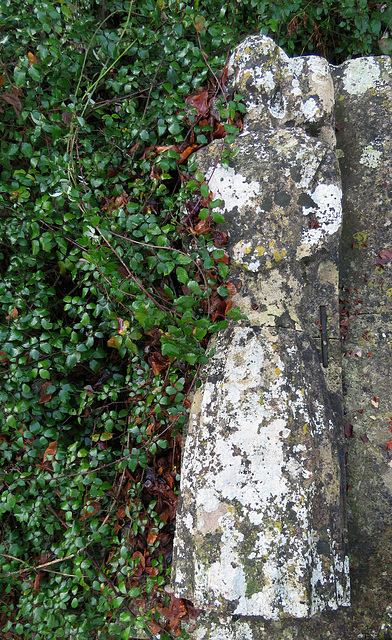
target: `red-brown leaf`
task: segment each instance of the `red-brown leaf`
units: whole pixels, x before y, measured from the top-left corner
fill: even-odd
[[[27,55],[28,55],[29,65],[30,67],[32,64],[36,64],[38,61],[36,57],[33,53],[29,51]]]
[[[207,234],[210,230],[211,229],[209,217],[204,220],[202,220],[198,222],[195,226],[195,231],[197,235],[202,235]]]
[[[153,370],[154,375],[158,375],[160,372],[168,367],[170,363],[168,356],[163,356],[159,351],[155,351],[148,359],[149,363]]]
[[[231,282],[229,282],[222,285],[223,286],[228,290],[230,295],[234,295],[237,293],[237,289],[235,285]]]
[[[208,92],[206,91],[201,92],[201,93],[188,96],[185,100],[186,105],[189,107],[193,107],[196,111],[199,116],[204,115],[208,109]]]
[[[384,265],[388,263],[392,258],[392,252],[388,249],[385,249],[381,250],[377,259],[376,262],[377,265]]]
[[[45,572],[38,572],[35,578],[33,587],[35,591],[38,591],[39,589],[40,583],[45,574]]]
[[[193,145],[189,145],[185,150],[181,152],[179,160],[176,161],[180,164],[183,163],[194,150],[197,149],[198,145],[194,144]]]
[[[385,445],[386,450],[392,450],[392,440],[390,440],[386,442]]]
[[[13,107],[18,117],[20,117],[22,106],[17,94],[9,91],[5,91],[0,93],[0,98],[2,99]]]
[[[133,572],[133,577],[140,577],[143,573],[145,569],[145,557],[139,550],[132,555],[132,560],[137,561],[138,559],[138,563]]]
[[[351,438],[353,435],[353,425],[349,423],[345,423],[344,426],[344,434],[346,438]]]
[[[84,508],[82,514],[82,519],[84,519],[89,518],[94,516],[100,511],[101,507],[100,503],[97,501],[89,501]],[[93,507],[93,511],[90,510],[90,507]]]
[[[43,461],[45,463],[47,459],[47,456],[50,455],[54,457],[57,450],[57,441],[54,441],[50,443],[45,451]]]
[[[9,359],[7,355],[7,354],[2,351],[0,351],[0,365],[1,363],[4,367],[5,366],[9,363]]]
[[[227,235],[224,231],[218,230],[214,230],[213,234],[212,234],[214,245],[216,248],[220,248],[227,243]]]
[[[150,529],[149,530],[147,536],[147,542],[149,545],[153,545],[156,540],[158,536],[158,534],[154,531]]]
[[[6,316],[6,318],[7,320],[14,319],[19,315],[18,311],[16,307],[14,307],[11,311],[9,315]]]
[[[221,84],[224,85],[226,84],[228,75],[228,64],[226,64],[221,77]]]
[[[47,402],[51,399],[52,395],[53,394],[47,394],[46,392],[46,388],[53,383],[50,382],[52,381],[47,381],[42,384],[41,391],[40,400],[39,398],[38,404],[43,404]]]
[[[220,262],[225,264],[228,265],[230,261],[229,254],[225,252],[222,258],[214,260],[217,262]]]
[[[223,124],[216,122],[214,132],[213,130],[212,137],[214,139],[221,139],[225,137],[228,133],[225,129]]]
[[[117,519],[121,519],[125,518],[126,514],[126,509],[125,505],[123,505],[119,507],[116,513],[116,517]]]

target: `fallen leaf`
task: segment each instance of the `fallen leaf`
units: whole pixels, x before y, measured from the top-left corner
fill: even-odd
[[[201,220],[196,224],[194,229],[197,235],[202,235],[207,234],[210,230],[211,229],[209,217],[204,220]]]
[[[0,87],[4,85],[5,79],[5,74],[4,72],[1,76],[0,74]]]
[[[124,335],[126,332],[129,326],[129,321],[125,320],[125,321],[121,318],[118,317],[117,320],[117,330],[119,335]]]
[[[135,568],[133,572],[133,577],[140,577],[144,573],[145,567],[145,557],[139,550],[132,555],[132,560],[136,561],[135,562]]]
[[[127,506],[123,505],[121,506],[120,506],[115,514],[117,519],[121,519],[125,518],[126,514],[126,507]]]
[[[376,261],[376,264],[380,266],[387,264],[392,258],[392,252],[388,249],[385,249],[381,250],[378,257]]]
[[[168,356],[163,356],[159,351],[155,351],[148,359],[148,361],[152,369],[153,369],[154,375],[158,375],[160,372],[168,367],[170,363]]]
[[[19,118],[21,114],[22,105],[16,93],[5,91],[0,93],[0,98],[2,99],[13,107],[18,117]]]
[[[4,366],[5,366],[9,363],[9,359],[7,355],[7,354],[2,351],[0,351],[0,364]]]
[[[216,262],[220,262],[226,264],[228,266],[230,261],[229,254],[225,252],[221,259],[215,259]]]
[[[392,440],[390,440],[386,442],[385,446],[386,450],[392,450]]]
[[[213,239],[214,246],[217,248],[221,248],[223,245],[227,243],[227,235],[224,231],[218,230],[214,230],[212,235]]]
[[[214,138],[212,139],[221,139],[225,137],[228,133],[224,127],[223,123],[216,122],[212,137]]]
[[[100,511],[101,507],[100,503],[98,501],[94,500],[95,501],[89,501],[84,508],[82,512],[82,518],[83,520],[94,516]],[[91,507],[93,507],[93,510],[91,510]]]
[[[199,609],[194,606],[191,602],[185,599],[183,599],[187,609],[187,611],[191,619],[196,619],[200,614],[204,612],[202,609]]]
[[[48,455],[54,457],[57,450],[57,441],[54,441],[50,443],[45,451],[43,461],[45,463]]]
[[[29,51],[27,55],[28,55],[29,65],[30,66],[34,64],[38,63],[38,61],[36,57],[33,53]]]
[[[379,404],[378,399],[375,395],[371,401],[371,404],[376,408],[378,408]]]
[[[226,318],[226,316],[228,312],[232,307],[233,302],[230,300],[226,300],[226,305],[224,314]]]
[[[45,574],[45,572],[38,572],[35,578],[33,587],[35,591],[38,591],[39,589],[40,583]]]
[[[153,545],[155,542],[158,536],[158,535],[155,531],[150,529],[147,536],[147,542],[149,545]]]
[[[194,144],[193,145],[189,145],[185,150],[181,152],[180,157],[177,161],[178,165],[179,164],[183,163],[194,150],[198,148],[198,145]]]
[[[360,438],[364,443],[369,442],[369,439],[366,433],[360,436]]]
[[[11,311],[9,315],[6,316],[6,318],[7,320],[14,319],[19,315],[18,311],[16,307],[14,307]]]
[[[42,385],[40,398],[38,402],[38,404],[43,404],[47,402],[51,399],[52,395],[53,394],[46,394],[46,388],[53,383],[50,381],[45,381]]]
[[[42,554],[35,559],[36,564],[39,565],[45,564],[50,560],[52,556],[52,552],[48,552],[48,551]]]
[[[62,113],[62,114],[61,118],[62,122],[68,126],[71,124],[72,118],[70,111],[66,110]]]
[[[351,438],[353,435],[353,425],[349,423],[345,423],[344,426],[344,434],[346,438]]]
[[[203,91],[198,94],[189,95],[185,100],[186,105],[189,107],[193,107],[196,111],[199,116],[204,115],[207,111],[209,107],[208,104],[208,91]]]

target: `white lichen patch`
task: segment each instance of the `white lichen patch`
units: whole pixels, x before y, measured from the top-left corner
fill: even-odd
[[[258,235],[248,240],[241,240],[234,245],[232,251],[232,264],[241,265],[246,271],[257,272],[262,269],[271,269],[276,263],[286,259],[287,253],[284,248],[276,248],[273,242],[267,249],[264,245],[257,244],[264,239]]]
[[[309,146],[304,144],[298,145],[295,152],[294,161],[300,168],[301,166],[300,179],[295,184],[298,189],[308,190],[314,180],[315,174],[320,164],[321,159],[319,153],[316,152],[316,149],[312,149],[312,153],[309,153]],[[318,146],[321,143],[317,142]]]
[[[312,97],[307,100],[301,104],[301,110],[304,117],[307,121],[312,122],[316,121],[318,116],[321,111],[319,103]]]
[[[358,58],[347,62],[345,66],[343,78],[343,87],[349,94],[356,95],[360,95],[364,93],[368,90],[375,87],[376,83],[379,79],[381,74],[379,62],[376,59],[368,57],[369,58]]]
[[[255,181],[250,181],[243,175],[235,171],[232,167],[224,168],[218,164],[209,182],[210,188],[216,198],[222,199],[224,203],[224,209],[231,211],[236,207],[240,213],[247,207],[254,207],[254,200],[260,193],[260,183]]]
[[[340,230],[342,222],[342,192],[340,187],[332,183],[330,184],[318,184],[314,191],[309,194],[315,205],[314,207],[302,207],[302,211],[303,215],[308,215],[314,213],[320,226],[316,228],[310,228],[302,233],[302,244],[313,246],[319,243],[325,235],[332,235]]]
[[[382,154],[382,152],[376,149],[371,145],[367,145],[364,149],[361,155],[359,162],[364,165],[370,168],[375,168],[379,165]]]
[[[231,624],[225,620],[220,620],[220,624],[198,621],[197,627],[193,635],[194,640],[221,640],[255,640],[255,637],[251,628],[248,623],[235,620]]]

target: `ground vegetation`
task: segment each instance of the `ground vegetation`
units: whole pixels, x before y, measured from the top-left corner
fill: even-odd
[[[214,139],[222,140],[220,162],[228,163],[231,143],[241,129],[244,110],[240,95],[226,94],[227,62],[230,51],[248,33],[270,34],[289,54],[318,54],[337,64],[349,57],[391,52],[392,6],[366,0],[194,2],[178,0],[63,0],[48,2],[1,0],[0,121],[0,462],[0,635],[7,640],[132,638],[143,628],[148,637],[170,638],[181,635],[180,620],[197,620],[197,612],[189,602],[175,598],[168,587],[179,478],[182,431],[200,367],[209,360],[208,337],[239,317],[230,300],[236,289],[228,278],[227,237],[218,201],[194,163],[194,152]]]

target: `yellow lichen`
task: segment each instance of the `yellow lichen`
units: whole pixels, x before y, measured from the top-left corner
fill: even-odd
[[[286,255],[286,251],[283,249],[278,249],[274,252],[273,256],[276,261],[279,261],[283,259]]]

